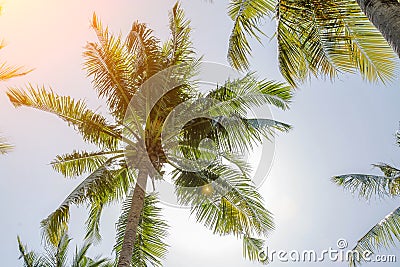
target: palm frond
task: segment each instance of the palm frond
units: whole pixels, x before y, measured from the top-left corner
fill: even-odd
[[[14,89],[10,89],[7,93],[10,100],[15,107],[23,106],[30,107],[45,111],[56,115],[65,121],[70,125],[74,126],[83,137],[84,140],[111,150],[116,149],[118,142],[122,137],[116,126],[109,124],[105,118],[87,108],[85,102],[81,101],[82,100],[76,101],[68,96],[60,96],[51,91],[48,91],[44,88],[35,88],[30,85],[26,90]]]
[[[13,146],[6,142],[4,138],[0,137],[0,154],[6,154],[12,150],[13,148]]]
[[[370,199],[374,196],[381,198],[389,196],[398,196],[400,193],[400,176],[394,177],[380,176],[360,174],[348,174],[346,175],[336,176],[332,178],[334,183],[348,190],[353,193],[358,193],[359,196],[366,199]]]
[[[0,65],[0,81],[5,81],[15,77],[18,77],[23,76],[27,74],[33,70],[23,70],[25,69],[21,67],[9,66],[5,63],[4,63]]]
[[[125,42],[125,45],[130,54],[134,56],[135,60],[135,72],[133,77],[136,82],[139,86],[147,79],[156,73],[163,69],[163,59],[161,56],[161,49],[160,42],[153,34],[153,30],[150,29],[143,23],[136,22],[134,22],[128,35]]]
[[[231,0],[228,9],[228,13],[234,24],[229,40],[228,59],[230,65],[239,70],[247,70],[249,67],[249,62],[248,58],[251,52],[251,47],[248,40],[248,36],[252,37],[261,42],[260,35],[264,33],[260,30],[260,23],[263,17],[275,10],[275,6],[276,4],[274,0]]]
[[[239,113],[244,113],[254,108],[269,104],[280,109],[284,110],[288,109],[292,96],[291,87],[283,83],[272,81],[263,80],[259,81],[255,73],[248,73],[243,78],[232,80],[228,80],[223,86],[219,86],[215,89],[208,93],[206,97],[212,98],[225,103],[229,103],[232,109]]]
[[[363,77],[369,81],[389,81],[393,79],[396,65],[394,53],[377,29],[373,26],[362,12],[355,0],[349,1],[335,1],[331,0],[322,2],[315,0],[311,1],[279,0],[277,14],[278,25],[277,34],[279,54],[279,61],[281,73],[292,86],[296,86],[311,76],[319,76],[333,78],[340,72],[352,72],[359,71]]]
[[[48,243],[56,244],[61,238],[63,231],[68,228],[69,214],[70,205],[81,205],[85,203],[100,202],[105,199],[109,202],[120,199],[126,194],[126,190],[132,182],[132,177],[126,169],[112,170],[108,169],[106,164],[104,164],[86,178],[70,193],[57,210],[50,214],[46,219],[41,222],[43,232],[43,236]],[[96,223],[92,223],[87,226],[91,225],[96,226]]]
[[[97,17],[94,13],[91,25],[98,37],[98,43],[88,43],[84,53],[85,61],[84,66],[88,76],[93,76],[93,84],[98,93],[99,97],[105,97],[107,101],[110,111],[117,117],[122,119],[129,104],[131,98],[134,93],[132,74],[134,73],[135,69],[134,63],[135,59],[127,50],[120,36],[116,37],[109,32],[108,28],[103,28],[101,21]]]
[[[66,177],[76,177],[81,175],[85,173],[90,173],[94,171],[106,162],[110,155],[122,154],[124,152],[122,151],[102,151],[96,152],[74,151],[69,154],[59,155],[50,163],[54,170],[62,174]]]
[[[358,241],[356,246],[351,250],[355,253],[350,254],[350,266],[355,266],[359,263],[365,260],[363,257],[365,251],[375,252],[382,247],[388,248],[392,245],[395,245],[395,241],[400,241],[400,208],[397,208],[378,223],[359,240]]]
[[[100,228],[100,220],[104,205],[104,202],[107,203],[107,200],[103,201],[98,201],[90,203],[90,209],[88,218],[86,222],[86,231],[85,240],[87,240],[91,243],[97,243],[101,241]]]
[[[245,235],[243,238],[243,256],[251,261],[256,261],[266,265],[267,264],[269,263],[267,257],[266,259],[266,255],[263,255],[264,245],[265,241],[261,239],[255,238],[250,237]]]
[[[180,114],[176,109],[170,119],[188,116],[185,112],[198,112],[199,115],[205,110],[209,118],[200,118],[190,121],[181,129],[170,130],[171,136],[163,136],[164,140],[178,140],[184,157],[190,158],[191,153],[196,157],[200,156],[199,145],[204,138],[212,139],[216,144],[219,150],[215,155],[226,153],[230,153],[247,151],[251,151],[254,144],[258,144],[262,141],[262,137],[271,138],[278,131],[288,131],[291,126],[271,119],[248,119],[246,114],[254,108],[260,107],[266,104],[271,104],[282,109],[288,108],[291,97],[290,87],[280,83],[265,81],[258,82],[253,74],[248,74],[244,78],[226,82],[223,86],[218,87],[207,94],[206,97],[212,100],[209,104],[196,105],[197,101],[193,101],[193,105],[189,104],[190,100],[185,102],[187,107],[180,110]],[[177,156],[180,161],[184,159],[181,157]],[[174,134],[180,131],[180,135]]]
[[[127,196],[127,193],[130,187],[134,182],[134,178],[129,169],[125,168],[121,168],[120,170],[113,171],[112,174],[115,180],[113,183],[115,184],[115,189],[112,193],[110,189],[107,194],[103,194],[100,198],[94,199],[90,199],[90,209],[88,217],[86,221],[86,230],[85,241],[92,243],[96,243],[101,240],[100,229],[100,221],[102,213],[104,206],[112,202],[120,201]]]
[[[272,215],[264,208],[262,196],[258,192],[253,182],[242,173],[243,170],[237,170],[231,167],[220,165],[214,165],[206,171],[198,172],[176,172],[174,181],[176,185],[176,193],[181,204],[187,205],[191,205],[191,211],[195,216],[197,221],[202,223],[208,228],[221,235],[231,234],[238,236],[244,233],[248,235],[256,234],[266,236],[273,228]]]
[[[216,234],[223,235],[232,235],[243,239],[243,253],[246,258],[264,263],[266,262],[261,256],[263,240],[259,239],[251,238],[252,235],[265,236],[274,228],[271,214],[264,207],[262,198],[249,178],[245,176],[246,171],[245,168],[237,170],[227,166],[220,165],[216,165],[200,172],[175,172],[174,179],[178,200],[182,205],[191,205],[191,212],[195,217],[198,222],[203,224]]]
[[[192,42],[190,38],[191,30],[190,24],[190,20],[185,18],[185,14],[178,1],[174,6],[172,10],[169,14],[169,26],[171,34],[171,40],[167,41],[163,49],[165,54],[168,59],[168,65],[173,66],[179,63],[185,62],[193,60],[193,57],[195,53],[192,46]]]
[[[37,255],[35,252],[31,251],[29,252],[27,247],[26,246],[22,244],[20,237],[18,236],[17,238],[20,255],[19,259],[23,259],[24,265],[24,267],[49,267],[47,266],[43,266],[42,263],[43,261],[40,255]]]
[[[158,206],[158,200],[156,194],[150,194],[145,197],[144,206],[137,231],[137,233],[132,260],[132,266],[145,267],[150,264],[157,267],[162,267],[162,261],[165,257],[167,252],[168,246],[164,241],[168,233],[167,231],[169,227],[163,219],[161,215],[161,210]],[[127,215],[131,206],[132,195],[131,193],[123,204],[121,215],[117,224],[117,240],[114,248],[118,256],[121,249],[124,236],[127,218]]]

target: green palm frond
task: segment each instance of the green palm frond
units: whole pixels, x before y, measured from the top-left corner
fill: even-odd
[[[393,245],[395,245],[395,241],[400,241],[400,208],[397,208],[383,219],[377,224],[366,234],[359,240],[353,250],[357,254],[351,254],[350,261],[350,266],[355,266],[359,263],[365,260],[362,256],[365,251],[369,251],[374,252],[378,250],[382,247],[388,248]],[[353,257],[356,255],[360,255],[360,257]]]
[[[244,257],[252,261],[255,261],[260,262],[265,265],[269,263],[267,258],[265,256],[267,255],[263,255],[264,245],[265,241],[261,239],[255,238],[250,237],[245,235],[243,238],[243,253]]]
[[[261,142],[263,137],[269,139],[278,131],[287,131],[291,128],[289,125],[270,119],[246,119],[248,112],[255,108],[260,107],[266,104],[271,104],[282,109],[288,108],[292,94],[289,87],[284,84],[275,82],[265,81],[258,82],[254,74],[248,74],[244,78],[226,82],[223,86],[218,87],[207,94],[206,97],[216,101],[216,103],[209,103],[210,107],[201,105],[202,110],[206,109],[210,115],[215,114],[215,117],[209,118],[198,118],[187,123],[181,130],[183,136],[164,136],[165,140],[169,140],[169,138],[178,138],[184,156],[199,155],[197,151],[201,140],[208,138],[213,140],[219,149],[219,154],[237,152],[250,151],[253,149],[253,145]],[[174,113],[174,116],[180,117],[178,113]],[[187,109],[193,112],[188,105]],[[186,109],[182,109],[183,114]]]
[[[268,104],[283,110],[288,109],[292,96],[291,88],[286,84],[278,82],[263,80],[259,81],[255,73],[248,73],[242,78],[230,81],[228,80],[223,86],[219,86],[205,96],[225,103],[229,103],[230,107],[236,112],[245,114],[248,110]]]
[[[0,154],[6,154],[12,150],[13,146],[6,142],[4,138],[0,137]]]
[[[246,177],[239,171],[226,166],[219,165],[209,170],[195,173],[193,172],[183,172],[175,173],[176,192],[180,203],[191,206],[191,212],[195,217],[198,222],[203,224],[216,234],[223,235],[232,235],[243,239],[243,255],[250,260],[255,260],[265,263],[265,259],[261,258],[259,253],[262,249],[262,241],[259,239],[251,238],[253,235],[266,237],[270,230],[274,228],[272,216],[265,208],[263,204],[263,200],[250,179]]]
[[[279,60],[281,73],[292,86],[296,86],[311,76],[320,76],[333,78],[340,72],[352,72],[359,71],[364,79],[370,81],[388,81],[394,78],[395,62],[396,57],[394,53],[377,29],[373,26],[362,12],[355,0],[349,1],[340,0],[336,1],[331,0],[322,2],[315,0],[310,1],[288,0],[280,0],[278,4],[277,15],[278,24],[277,33],[279,52]]]
[[[239,237],[241,234],[251,235],[255,234],[265,236],[274,228],[271,214],[264,208],[262,196],[258,193],[255,186],[245,173],[249,171],[244,168],[239,170],[219,164],[217,164],[200,172],[194,172],[176,171],[174,174],[174,181],[176,185],[176,193],[181,204],[187,205],[191,205],[191,211],[195,216],[197,221],[202,223],[208,228],[221,235],[232,234]]]
[[[54,244],[48,244],[45,248],[45,252],[41,254],[33,251],[27,253],[27,248],[22,243],[19,237],[17,238],[19,247],[20,254],[20,258],[24,260],[24,267],[65,267],[69,266],[74,267],[110,267],[114,266],[112,262],[107,258],[97,257],[93,259],[86,256],[91,244],[86,242],[81,248],[76,248],[71,262],[68,262],[68,255],[69,247],[71,240],[66,232],[63,232],[61,237],[58,243]]]
[[[115,189],[113,190],[109,189],[96,199],[90,198],[89,202],[90,209],[88,217],[86,221],[86,230],[85,241],[92,243],[96,243],[101,241],[100,228],[100,221],[103,209],[105,205],[110,204],[114,202],[121,201],[127,196],[129,188],[134,184],[134,178],[132,174],[129,169],[125,168],[121,168],[120,170],[112,171],[112,174],[114,178],[114,182]]]
[[[49,267],[47,266],[42,264],[43,260],[39,254],[38,256],[35,252],[31,251],[29,252],[27,247],[26,246],[22,244],[20,237],[18,235],[17,239],[19,248],[20,255],[19,259],[23,259],[24,265],[24,267]]]
[[[190,20],[185,18],[185,14],[178,1],[174,6],[172,10],[169,14],[169,26],[171,34],[171,40],[165,43],[164,48],[163,46],[164,53],[168,59],[168,65],[173,66],[179,63],[190,61],[192,61],[195,53],[192,46],[192,42],[190,38],[191,30],[190,24]]]
[[[276,4],[274,0],[231,0],[228,9],[228,13],[234,24],[229,40],[228,59],[229,63],[236,69],[241,70],[247,70],[249,67],[249,62],[248,58],[251,52],[251,47],[247,39],[249,36],[254,38],[260,42],[261,41],[259,36],[263,34],[260,28],[261,20],[268,14],[275,10],[275,6]]]
[[[347,174],[333,177],[333,182],[349,191],[353,193],[358,193],[359,196],[368,199],[372,198],[374,196],[381,198],[389,196],[398,196],[400,193],[400,176],[395,177],[379,176],[360,174]]]
[[[114,202],[121,201],[125,198],[130,187],[131,187],[135,180],[130,170],[124,167],[118,170],[112,171],[112,175],[114,179],[113,183],[115,187],[114,191],[109,189],[96,199],[90,198],[89,203],[90,209],[88,217],[86,221],[86,233],[85,238],[88,242],[95,243],[101,241],[100,228],[100,221],[103,209],[105,205],[110,204]]]
[[[100,151],[96,152],[74,151],[69,154],[59,155],[50,163],[54,170],[62,174],[66,177],[76,177],[80,176],[85,173],[90,173],[94,171],[104,164],[111,155],[121,154],[124,152],[121,150],[114,151]]]
[[[372,166],[376,168],[379,168],[385,176],[392,178],[400,177],[400,170],[390,165],[384,163],[380,163],[378,164],[373,164]]]
[[[126,192],[133,181],[130,172],[124,169],[114,170],[108,169],[106,164],[104,164],[85,179],[70,193],[57,210],[50,214],[41,224],[43,231],[43,235],[46,241],[53,244],[57,243],[61,237],[63,232],[67,228],[67,224],[69,220],[69,210],[71,205],[81,205],[87,203],[100,202],[106,200],[109,202],[121,199],[126,195]],[[88,227],[93,226],[96,226],[96,223],[91,223],[88,219]],[[88,228],[88,232],[92,231],[92,229]],[[99,216],[95,219],[98,220]]]
[[[161,49],[160,42],[153,34],[153,30],[149,29],[144,23],[134,22],[128,35],[126,39],[126,46],[130,54],[132,54],[135,58],[135,66],[134,80],[138,81],[140,86],[147,78],[162,70],[163,66],[163,58],[161,58]]]
[[[95,203],[93,200],[90,204],[90,209],[88,218],[86,222],[86,231],[85,240],[87,240],[92,243],[97,243],[101,241],[100,228],[100,221],[104,205],[104,203],[107,203],[107,200],[103,201],[96,201]]]
[[[165,258],[167,252],[168,246],[164,241],[168,233],[169,226],[167,224],[163,219],[161,215],[161,210],[158,206],[158,200],[156,194],[150,194],[145,197],[144,206],[137,231],[137,235],[135,244],[134,253],[132,259],[132,266],[145,267],[149,264],[153,266],[159,267],[163,266],[161,261]],[[127,217],[131,204],[132,195],[131,193],[123,204],[121,215],[117,224],[117,240],[114,248],[118,256],[121,249],[124,236]]]
[[[68,96],[60,96],[43,88],[35,88],[30,85],[26,91],[18,89],[9,89],[7,93],[10,100],[15,107],[25,106],[34,108],[48,112],[56,115],[73,126],[80,132],[84,140],[96,144],[103,148],[112,149],[110,150],[116,149],[118,142],[122,137],[116,126],[109,124],[104,117],[88,109],[84,101],[76,101],[72,98]]]
[[[97,18],[96,14],[93,14],[92,27],[96,32],[98,39],[98,43],[88,43],[84,54],[85,60],[84,67],[88,75],[93,77],[92,82],[100,97],[106,98],[110,111],[117,117],[122,119],[134,92],[132,75],[135,70],[135,58],[129,53],[120,37],[116,37],[109,33],[108,28],[103,28],[101,21]]]

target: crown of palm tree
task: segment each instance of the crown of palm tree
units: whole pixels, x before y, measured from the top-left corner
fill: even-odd
[[[269,138],[276,131],[286,131],[290,129],[290,125],[269,119],[249,119],[246,114],[249,109],[269,104],[284,110],[289,107],[291,96],[290,87],[282,83],[257,79],[255,73],[250,73],[241,78],[228,81],[205,94],[198,92],[192,79],[199,61],[192,47],[189,21],[184,18],[183,10],[176,4],[170,14],[171,39],[162,44],[143,23],[135,22],[125,41],[111,34],[94,14],[92,24],[99,42],[87,44],[85,54],[85,67],[100,98],[105,98],[112,118],[111,122],[101,115],[89,109],[83,100],[77,101],[67,96],[60,96],[50,90],[30,86],[25,89],[12,88],[7,93],[13,105],[31,107],[55,114],[77,130],[85,140],[98,146],[99,150],[94,152],[78,151],[59,156],[51,163],[54,169],[67,177],[75,177],[90,173],[48,218],[42,221],[44,237],[51,243],[57,244],[68,225],[70,205],[90,205],[87,223],[87,240],[99,240],[99,222],[103,206],[118,202],[124,202],[120,218],[117,225],[117,240],[115,248],[117,256],[122,255],[127,238],[127,234],[131,229],[130,218],[133,205],[143,205],[135,234],[133,254],[131,258],[133,266],[160,265],[168,247],[164,240],[168,227],[161,217],[156,194],[148,194],[137,204],[135,198],[141,175],[147,167],[153,167],[162,174],[164,166],[171,165],[174,169],[172,173],[178,199],[181,205],[189,205],[196,220],[219,235],[233,235],[242,239],[244,256],[250,259],[265,262],[258,254],[263,245],[263,239],[273,227],[272,215],[264,206],[263,199],[250,178],[250,167],[237,154],[252,149],[255,143],[260,143],[264,137]],[[181,103],[198,98],[206,98],[221,103],[215,116],[210,118],[201,118],[187,123],[178,136],[179,150],[183,158],[196,160],[206,153],[200,148],[200,141],[205,137],[214,140],[217,160],[201,171],[190,171],[178,168],[164,155],[160,140],[162,126],[173,108]],[[127,111],[140,109],[129,104],[132,97],[143,89],[143,84],[157,73],[178,65],[186,72],[179,74],[184,83],[163,96],[156,104],[145,121],[141,121],[136,129],[126,118]],[[138,153],[141,144],[145,144],[146,154],[151,160],[151,166],[143,166],[137,163],[143,155]],[[227,131],[222,126],[222,121],[236,117],[241,123]],[[153,173],[144,173],[145,182],[148,175],[154,179]],[[142,105],[147,105],[144,98]]]

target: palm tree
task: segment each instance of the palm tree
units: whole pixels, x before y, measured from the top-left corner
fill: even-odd
[[[39,254],[33,251],[28,251],[27,247],[23,245],[21,241],[19,235],[17,239],[19,247],[20,257],[23,261],[24,267],[65,267],[69,266],[74,267],[110,267],[114,266],[112,262],[109,259],[97,257],[94,259],[87,257],[86,255],[91,245],[88,243],[86,243],[80,248],[77,247],[73,256],[72,262],[68,263],[68,253],[69,245],[71,240],[65,232],[59,241],[59,243],[55,245],[51,245],[46,247],[45,253]]]
[[[156,194],[145,193],[148,179],[164,179],[167,166],[172,167],[171,175],[176,187],[176,193],[180,204],[189,205],[196,220],[218,235],[232,235],[242,239],[244,256],[252,260],[266,261],[259,254],[263,244],[263,239],[273,227],[272,214],[264,207],[263,199],[250,179],[250,166],[238,157],[250,149],[264,137],[270,138],[275,131],[288,131],[290,125],[269,119],[252,119],[246,117],[249,109],[269,104],[284,110],[288,108],[292,96],[290,86],[281,83],[256,79],[255,73],[250,73],[239,79],[229,80],[206,93],[201,93],[193,80],[199,63],[190,40],[190,22],[186,20],[182,9],[177,3],[170,14],[171,39],[161,45],[144,23],[134,22],[132,28],[125,41],[111,34],[94,15],[92,25],[98,37],[98,43],[89,43],[84,54],[86,60],[85,67],[99,96],[106,99],[113,122],[109,122],[105,117],[87,108],[84,101],[75,101],[70,97],[58,95],[44,88],[10,89],[7,94],[14,105],[31,107],[55,114],[71,125],[82,135],[83,139],[98,146],[99,150],[95,152],[77,151],[56,157],[52,164],[53,168],[67,177],[74,177],[89,173],[87,177],[42,224],[45,239],[54,245],[59,241],[68,223],[70,205],[90,204],[90,211],[87,223],[87,240],[99,239],[99,221],[104,205],[124,201],[120,219],[117,225],[117,240],[115,248],[119,266],[161,266],[161,261],[167,250],[167,245],[164,241],[168,227],[161,217]],[[178,134],[172,137],[179,144],[176,156],[183,160],[206,160],[209,154],[201,141],[206,138],[213,140],[212,164],[199,171],[182,169],[164,153],[161,137],[164,124],[174,108],[182,103],[193,103],[198,99],[206,99],[219,104],[210,108],[212,117],[203,117],[187,122]],[[145,87],[150,78],[165,82],[178,80],[180,85],[162,96],[144,119],[140,120],[140,107],[146,107],[152,94],[151,86]],[[222,126],[234,118],[237,123],[231,123],[229,131]],[[132,104],[131,99],[139,95],[144,98]],[[150,160],[150,164],[142,164],[146,158]]]
[[[383,176],[360,174],[350,174],[337,176],[333,177],[333,182],[354,193],[358,193],[359,196],[368,200],[373,197],[384,198],[398,197],[400,194],[400,170],[388,164],[382,163],[372,165],[381,171]],[[359,240],[353,250],[356,256],[351,255],[350,262],[350,266],[355,266],[363,260],[366,260],[362,257],[364,251],[369,251],[373,252],[382,247],[387,248],[395,244],[395,240],[400,240],[400,207],[390,213],[378,223],[374,226]],[[400,145],[400,132],[397,132],[397,144]]]
[[[394,78],[395,62],[396,56],[386,41],[363,13],[357,3],[363,3],[367,1],[343,0],[330,0],[324,1],[314,0],[231,0],[228,9],[229,15],[234,22],[234,26],[229,41],[228,60],[233,67],[240,70],[247,70],[249,66],[249,56],[251,52],[251,47],[247,37],[252,37],[261,42],[262,31],[261,25],[265,17],[271,17],[278,23],[275,35],[278,43],[278,57],[280,70],[284,78],[293,86],[297,86],[312,76],[326,77],[332,79],[340,73],[359,71],[364,79],[371,81],[380,80],[384,82]],[[396,18],[387,14],[395,14],[400,7],[396,0],[388,1],[375,1],[373,6],[368,2],[371,9],[380,3],[384,2],[388,11],[392,6],[396,4],[397,8],[383,13],[376,20],[387,20]],[[393,28],[400,28],[394,23],[387,23],[383,21],[377,23],[392,28],[390,32],[391,36],[397,36]],[[392,45],[394,40],[388,40]]]

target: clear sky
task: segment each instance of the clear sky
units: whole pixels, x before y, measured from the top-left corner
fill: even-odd
[[[175,1],[100,0],[70,1],[35,0],[3,0],[4,8],[0,21],[0,35],[9,45],[0,52],[1,60],[36,69],[27,76],[0,85],[0,130],[16,147],[12,154],[0,157],[0,229],[2,266],[23,266],[18,260],[17,235],[32,248],[40,249],[40,221],[53,211],[81,179],[68,180],[55,173],[48,164],[57,155],[77,149],[89,148],[74,131],[54,116],[26,108],[14,109],[5,96],[6,86],[23,86],[28,83],[50,86],[58,93],[86,99],[92,108],[104,107],[104,103],[98,100],[82,67],[82,54],[85,43],[96,39],[88,25],[94,11],[116,33],[126,34],[134,19],[148,23],[158,37],[165,41],[168,34],[168,13]],[[269,175],[260,190],[266,200],[267,206],[275,215],[276,228],[267,241],[269,250],[313,249],[320,251],[336,246],[338,238],[346,238],[350,247],[378,221],[400,204],[399,199],[365,202],[335,186],[329,179],[334,175],[352,173],[378,173],[370,164],[380,162],[395,164],[399,162],[400,149],[395,145],[394,133],[398,129],[400,117],[398,102],[400,98],[399,78],[387,85],[366,83],[356,75],[344,75],[334,82],[313,80],[296,91],[291,110],[286,112],[274,111],[275,118],[293,125],[294,129],[287,134],[280,134],[276,141],[275,160]],[[233,238],[215,236],[188,217],[188,211],[164,206],[165,216],[171,226],[169,241],[171,248],[165,263],[166,267],[188,266],[257,266],[242,258],[241,243]],[[216,1],[188,0],[182,2],[188,18],[192,20],[194,44],[200,54],[210,61],[226,64],[227,43],[232,23],[226,14],[227,1]],[[262,77],[283,80],[278,71],[276,55],[276,41],[265,38],[263,47],[255,43],[251,67]],[[102,223],[103,243],[92,249],[91,254],[110,255],[114,237],[114,224],[119,212],[118,207],[111,207],[106,210]],[[71,236],[79,244],[83,236],[83,224],[87,214],[84,208],[73,208],[71,218]],[[268,20],[265,24],[265,30],[271,38],[275,23]],[[315,263],[314,266],[346,266],[346,263],[326,263]],[[398,264],[382,264],[372,263],[365,266],[394,266]],[[385,254],[396,254],[400,262],[400,254],[394,250],[381,252]],[[289,263],[294,266],[309,266],[309,263]],[[283,266],[282,262],[275,262],[270,266]]]

